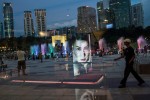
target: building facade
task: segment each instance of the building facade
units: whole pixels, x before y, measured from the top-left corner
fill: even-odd
[[[25,36],[34,36],[35,35],[33,23],[32,15],[31,11],[24,11],[24,28]]]
[[[32,15],[31,11],[24,11],[24,30],[26,38],[28,36],[34,36],[35,33],[34,30],[33,22]]]
[[[36,31],[38,36],[40,37],[47,36],[46,27],[46,9],[35,9],[34,12],[35,10],[36,24]]]
[[[59,31],[59,35],[64,35],[62,34],[71,35],[75,35],[77,32],[77,27],[75,26],[67,26],[69,27],[64,27],[57,29]]]
[[[109,7],[109,1],[111,0],[100,0],[103,1],[104,9],[108,9]]]
[[[115,28],[117,29],[121,28],[128,27],[131,25],[131,12],[130,14],[131,1],[129,0],[110,0],[109,5],[110,10],[114,13],[115,19]]]
[[[96,12],[95,8],[94,8],[87,6],[82,6],[78,8],[78,13],[77,18],[78,16],[77,21],[77,33],[89,33],[93,32],[97,30],[96,16]]]
[[[101,31],[101,29],[105,29],[108,28],[109,25],[113,25],[114,23],[114,13],[112,12],[111,11],[109,8],[104,7],[104,2],[102,1],[98,2],[97,3],[97,7],[98,21],[98,27]]]
[[[3,27],[3,23],[1,21],[0,23],[0,39],[4,38]]]
[[[14,37],[14,25],[13,12],[12,4],[10,3],[3,3],[3,8],[4,22],[4,28],[5,38],[9,38]]]
[[[144,14],[143,10],[142,3],[137,3],[139,4],[135,4],[131,6],[131,25],[134,25],[135,27],[142,26],[143,28],[144,24]]]
[[[101,2],[97,2],[97,8],[98,22],[98,28],[101,29],[105,28],[105,24],[103,23],[105,19],[104,10],[104,8],[103,1],[99,1]]]
[[[76,36],[77,31],[77,27],[75,26],[71,26],[67,27],[64,27],[52,30],[47,30],[47,34],[49,37],[57,35],[66,35],[67,36],[67,40],[72,39],[73,36]]]

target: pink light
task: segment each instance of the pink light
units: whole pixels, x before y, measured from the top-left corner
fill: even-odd
[[[58,84],[62,82],[54,81],[36,81],[24,80],[12,80],[11,82],[21,83],[25,82],[26,83],[35,83],[48,84]]]
[[[124,38],[123,37],[119,38],[119,40],[117,42],[119,50],[120,51],[122,51],[124,44]]]
[[[92,85],[100,83],[104,78],[104,76],[102,76],[98,81],[94,82],[63,82],[63,84],[75,84],[86,85],[90,85],[91,84]]]
[[[23,82],[28,83],[33,83],[46,84],[75,84],[86,85],[90,85],[91,84],[92,85],[100,83],[104,78],[104,76],[100,77],[98,81],[94,82],[65,82],[51,81],[38,81],[24,80],[13,80],[10,82],[19,83],[25,83]]]
[[[106,42],[104,38],[103,38],[99,40],[99,49],[102,50],[107,51],[105,50],[107,47]]]
[[[147,43],[143,36],[141,36],[137,39],[138,49],[143,49],[146,44],[147,46]]]

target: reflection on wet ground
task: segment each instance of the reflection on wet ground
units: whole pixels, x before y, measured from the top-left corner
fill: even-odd
[[[26,76],[22,76],[18,77],[17,70],[16,71],[17,61],[13,60],[14,61],[7,60],[4,62],[8,64],[8,67],[5,72],[1,72],[0,75],[0,94],[1,100],[70,100],[124,100],[143,100],[142,97],[145,100],[149,100],[150,96],[150,75],[146,75],[142,74],[141,76],[145,79],[146,83],[142,86],[141,87],[137,86],[137,82],[133,77],[131,74],[128,80],[127,88],[121,89],[118,88],[119,83],[121,79],[123,76],[124,65],[124,61],[123,59],[117,62],[112,61],[117,55],[111,55],[109,56],[100,57],[94,56],[93,59],[93,70],[91,73],[85,74],[81,77],[79,78],[78,76],[79,81],[75,76],[74,78],[73,74],[72,59],[69,59],[69,61],[65,61],[67,60],[61,58],[56,60],[52,60],[48,59],[44,60],[42,64],[39,60],[31,61],[33,60],[26,61],[27,65],[27,71],[28,75]],[[100,77],[96,78],[94,78],[98,76],[91,77],[95,74],[99,76],[101,75],[105,76],[103,80],[96,84],[63,84],[63,82],[88,82],[92,82],[96,82]],[[139,59],[144,63],[149,61],[150,56],[149,55],[146,59],[144,57],[145,61],[143,61],[142,56],[142,55],[137,58]]]

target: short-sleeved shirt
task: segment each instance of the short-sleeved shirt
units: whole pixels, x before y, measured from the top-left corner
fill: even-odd
[[[20,50],[18,51],[17,52],[18,61],[19,61],[25,60],[25,52]]]
[[[124,54],[126,62],[129,62],[134,55],[135,57],[134,49],[130,46],[124,50]]]

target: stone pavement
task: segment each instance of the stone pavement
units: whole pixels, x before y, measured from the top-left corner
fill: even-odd
[[[114,62],[113,59],[120,55],[110,55],[108,56],[100,57],[94,56],[93,59],[93,64],[92,64],[95,70],[94,71],[105,75],[104,80],[98,84],[92,85],[73,85],[75,84],[69,85],[53,83],[51,82],[58,82],[61,80],[66,79],[70,79],[74,77],[73,74],[72,61],[71,57],[68,62],[64,58],[60,58],[56,60],[48,59],[44,60],[42,64],[39,60],[28,60],[26,61],[27,65],[27,71],[28,75],[26,76],[22,76],[18,77],[16,72],[14,70],[11,74],[9,70],[5,73],[0,73],[0,100],[149,100],[150,96],[150,75],[143,74],[139,75],[147,82],[140,87],[137,85],[138,83],[132,75],[129,76],[127,83],[127,87],[122,89],[118,88],[119,83],[122,77],[123,77],[124,63],[124,59],[118,60],[120,61]],[[8,64],[8,70],[13,69],[16,69],[17,64],[17,60],[7,60],[4,62]],[[150,63],[149,61],[150,55],[146,57],[139,55],[138,59],[140,60],[140,63]],[[25,82],[29,80],[29,83]],[[50,83],[45,83],[48,82]]]

